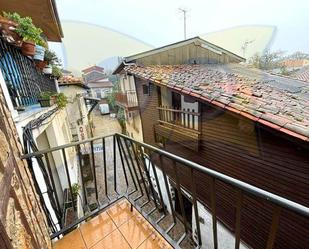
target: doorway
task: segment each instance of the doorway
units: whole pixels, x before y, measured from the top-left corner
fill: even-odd
[[[172,108],[177,109],[181,109],[181,95],[179,93],[173,92],[172,93]]]

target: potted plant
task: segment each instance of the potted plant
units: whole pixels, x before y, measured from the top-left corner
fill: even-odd
[[[9,15],[5,12],[3,12],[3,16],[0,16],[0,32],[2,35],[6,40],[8,42],[12,44],[17,46],[21,46],[22,40],[22,39],[15,31],[17,26],[18,26],[17,22],[16,22],[12,20],[6,15]]]
[[[56,103],[55,102],[54,97],[51,97],[55,94],[54,93],[46,91],[47,92],[42,92],[41,91],[40,96],[38,100],[42,108],[43,107],[49,107]]]
[[[38,61],[44,61],[45,53],[47,47],[47,43],[42,39],[42,41],[38,41],[38,42],[35,46],[35,53],[33,57],[33,59],[37,60]]]
[[[44,60],[42,63],[42,65],[41,69],[42,69],[44,74],[52,74],[52,65],[57,65],[59,64],[59,60],[55,52],[52,51],[48,49],[45,51]]]
[[[22,48],[22,53],[27,56],[34,56],[35,54],[35,44],[39,45],[39,46],[43,47],[45,42],[44,41],[41,36],[42,32],[42,30],[34,25],[31,18],[29,17],[21,17],[19,14],[15,13],[7,13],[3,12],[4,16],[5,17],[12,21],[17,23],[17,25],[15,29],[15,31],[22,39],[23,40],[21,48]]]
[[[62,71],[60,67],[56,65],[52,65],[52,75],[57,79],[59,79],[62,75]]]

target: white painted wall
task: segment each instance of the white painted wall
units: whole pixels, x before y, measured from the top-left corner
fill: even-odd
[[[7,86],[4,80],[3,74],[2,73],[0,69],[0,86],[2,89],[6,102],[8,106],[8,108],[10,111],[13,119],[18,116],[18,112],[14,109],[13,104],[11,100]]]
[[[158,180],[160,187],[162,195],[163,201],[166,207],[167,207],[167,211],[170,213],[172,213],[171,206],[170,208],[169,202],[167,190],[165,186],[162,170],[155,166],[156,172],[157,172]],[[159,193],[157,183],[156,184],[154,173],[151,165],[150,164],[149,172],[151,180],[155,190],[159,197]],[[147,169],[149,166],[149,161],[150,160],[146,159],[146,163]],[[172,191],[171,185],[170,185],[168,181],[169,190]]]
[[[89,122],[87,114],[88,113],[87,109],[83,95],[87,93],[87,90],[77,86],[60,86],[60,91],[65,94],[68,98],[68,103],[65,109],[66,109],[68,120],[70,131],[72,135],[77,135],[78,133],[77,128],[79,124],[86,125],[87,128]]]

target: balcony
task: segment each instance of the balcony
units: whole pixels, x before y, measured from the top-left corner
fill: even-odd
[[[124,108],[129,111],[137,110],[138,108],[138,102],[136,92],[132,90],[131,90],[129,91],[128,91],[116,93],[115,100],[116,100],[116,104]]]
[[[30,169],[37,163],[45,176],[46,190],[40,192],[40,199],[45,211],[54,248],[106,248],[120,248],[119,244],[127,248],[250,248],[251,236],[259,235],[265,242],[265,248],[281,248],[288,239],[292,249],[297,247],[297,243],[287,231],[294,229],[305,236],[303,225],[308,222],[309,208],[220,173],[144,143],[139,142],[121,134],[115,134],[110,136],[94,138],[24,155],[23,159],[27,160]],[[56,154],[62,156],[63,164],[62,172],[67,184],[59,190],[56,186],[50,158]],[[80,176],[80,189],[77,194],[72,179],[72,169],[71,160],[75,160]],[[222,196],[228,196],[232,202],[227,206],[222,204]],[[64,219],[68,209],[72,211],[71,220]],[[69,195],[68,202],[62,195],[64,188]],[[232,217],[233,227],[227,217]],[[257,220],[257,224],[253,222],[252,217]]]
[[[33,60],[21,54],[20,50],[14,46],[9,44],[0,37],[0,69],[2,73],[10,95],[14,108],[19,110],[24,108],[38,103],[38,98],[41,92],[46,91],[57,92],[56,84],[54,79],[47,76],[40,72],[35,68]]]
[[[158,122],[155,126],[155,131],[157,139],[160,140],[160,138],[167,138],[171,141],[179,143],[193,150],[198,151],[199,141],[201,133],[200,130],[200,113],[193,111],[195,110],[186,109],[188,110],[183,109],[183,110],[166,107],[157,107],[159,114],[159,118]]]

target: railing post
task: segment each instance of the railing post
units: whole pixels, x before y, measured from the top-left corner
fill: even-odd
[[[90,142],[91,148],[92,162],[93,172],[94,180],[95,190],[95,194],[97,203],[99,203],[98,196],[97,180],[96,173],[95,158],[94,154],[93,141]]]
[[[122,169],[123,167],[123,172],[125,177],[126,187],[127,187],[126,191],[128,191],[128,187],[129,185],[127,176],[124,163],[124,158],[123,160],[124,156],[126,158],[122,150],[121,149],[119,139],[121,138],[117,137],[116,136],[116,140],[117,144],[120,157],[121,161]]]
[[[84,195],[84,200],[86,205],[88,206],[87,194],[86,189],[83,178],[84,176],[84,171],[82,163],[81,153],[80,149],[80,145],[77,145],[76,148],[76,150],[78,154],[78,158],[79,164],[81,175],[82,186]]]
[[[235,230],[235,249],[239,249],[240,245],[240,236],[241,226],[240,228],[241,222],[241,217],[242,203],[243,195],[241,190],[237,190],[237,195],[236,212]]]
[[[48,154],[46,152],[44,155],[46,161],[47,167],[51,181],[53,190],[53,193],[56,200],[58,210],[57,211],[58,215],[59,213],[59,217],[57,217],[60,222],[61,220],[61,218],[63,214],[62,213],[59,200],[55,184],[53,175],[51,169],[50,163],[48,158]],[[60,225],[61,227],[61,224]]]
[[[185,214],[184,206],[183,201],[182,193],[179,179],[178,175],[178,171],[176,163],[177,162],[173,160],[173,167],[175,176],[177,192],[178,192],[178,199],[182,215],[183,222],[184,224],[186,234],[188,231],[188,226]]]
[[[195,219],[196,223],[197,234],[198,240],[198,245],[201,246],[202,244],[201,235],[199,219],[198,210],[197,202],[196,185],[194,179],[194,171],[192,167],[190,170],[191,185],[192,191],[192,200],[194,208]]]
[[[104,174],[104,179],[105,193],[106,197],[110,200],[109,195],[108,197],[107,180],[107,171],[106,156],[106,151],[105,147],[106,149],[105,142],[105,137],[102,138],[102,142],[103,158]]]
[[[71,197],[73,210],[76,211],[74,204],[74,199],[72,187],[71,181],[70,179],[68,166],[67,161],[65,149],[62,149],[62,152],[64,161],[65,169],[67,177],[69,188],[70,193]]]
[[[171,210],[174,223],[175,225],[177,221],[176,218],[175,212],[173,207],[171,195],[168,183],[168,181],[164,167],[162,156],[163,155],[159,154],[159,159],[161,167],[162,172],[165,185],[168,197]]]
[[[277,232],[279,225],[279,220],[282,207],[276,206],[273,213],[271,226],[268,239],[266,248],[268,249],[272,249],[274,244]]]
[[[211,203],[212,219],[213,231],[213,235],[214,249],[217,249],[218,247],[217,229],[216,204],[216,197],[215,179],[216,178],[212,177],[210,184]]]

